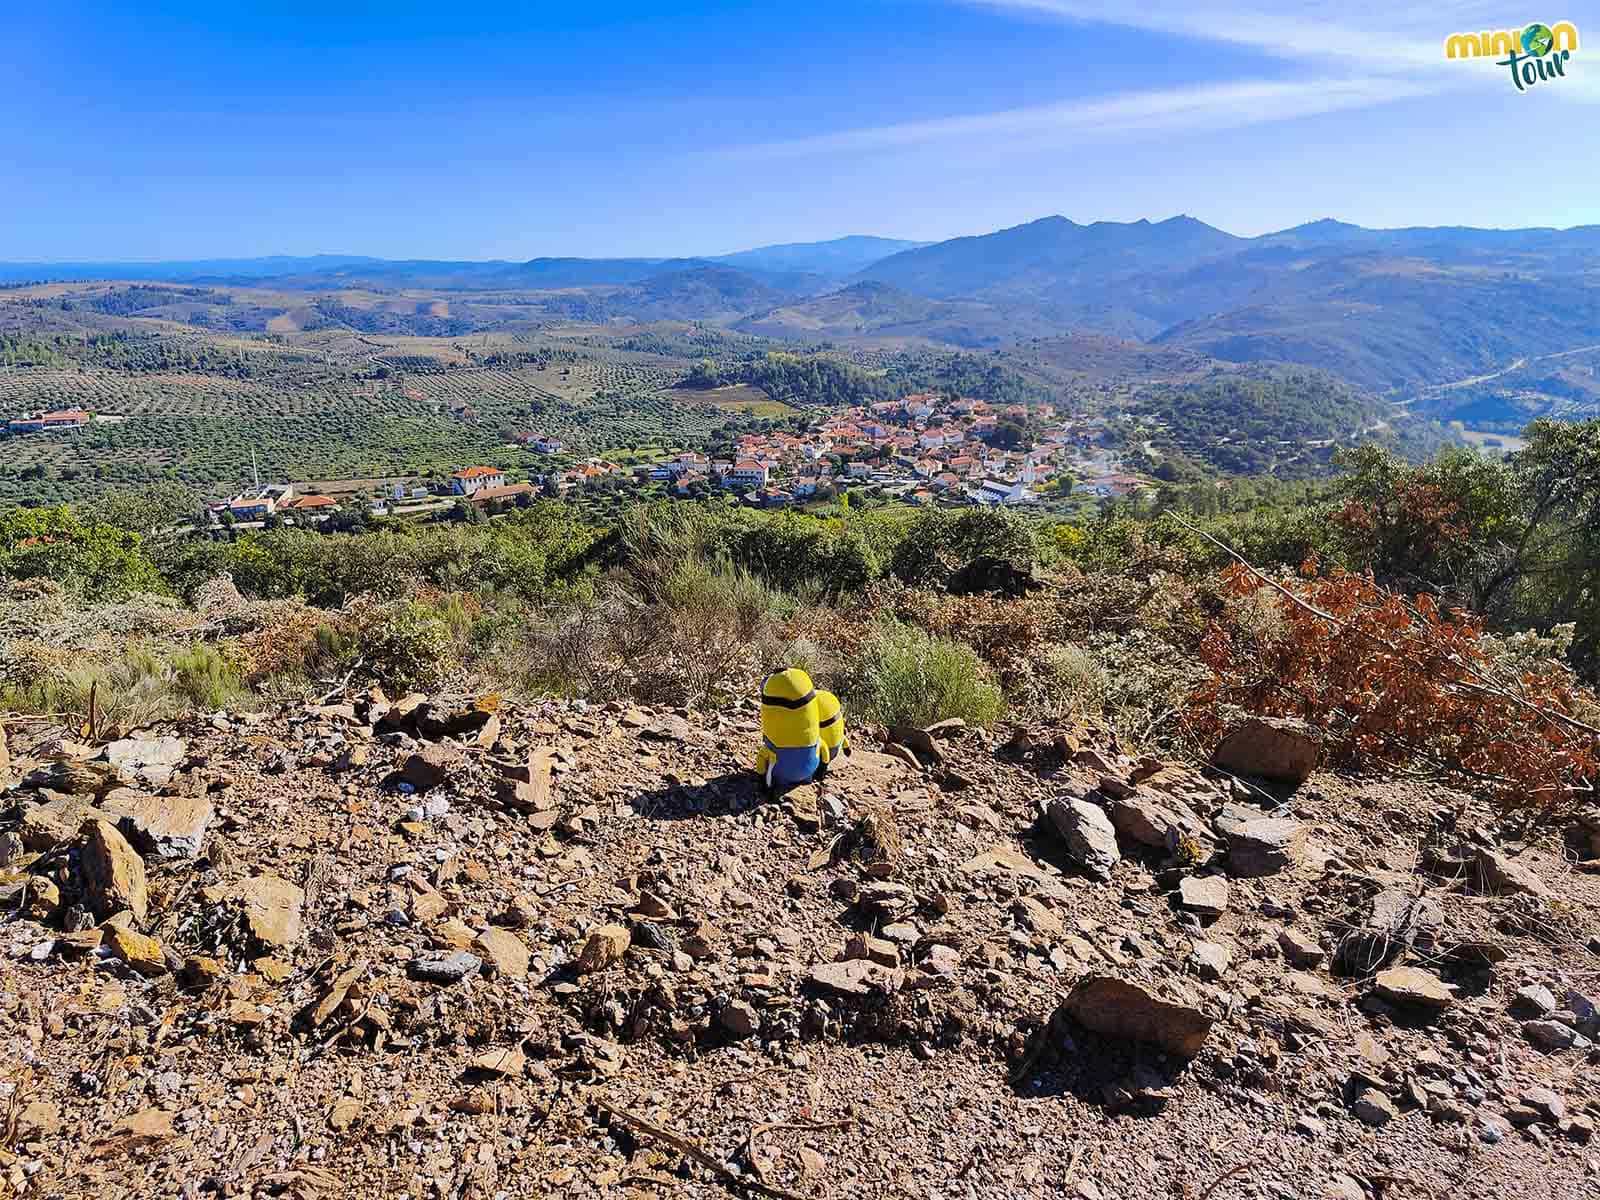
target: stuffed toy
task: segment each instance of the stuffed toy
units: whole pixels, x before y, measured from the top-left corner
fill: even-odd
[[[761,688],[761,726],[762,742],[756,758],[756,769],[769,793],[781,786],[809,782],[827,759],[827,750],[821,739],[818,696],[808,675],[798,668],[790,668],[767,677]]]
[[[824,764],[831,763],[842,754],[847,756],[851,753],[851,749],[841,705],[836,695],[829,690],[817,690],[820,735]]]

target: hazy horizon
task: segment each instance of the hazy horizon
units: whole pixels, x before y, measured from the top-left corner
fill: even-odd
[[[944,238],[922,239],[903,238],[891,233],[854,233],[814,239],[792,238],[759,246],[742,246],[707,253],[689,254],[670,251],[611,256],[571,254],[555,250],[533,254],[523,258],[475,258],[464,255],[421,256],[411,255],[372,255],[333,250],[277,250],[249,255],[222,252],[162,258],[124,258],[75,256],[41,259],[0,254],[0,264],[11,266],[103,265],[110,266],[156,266],[172,263],[207,262],[255,262],[279,259],[363,259],[375,262],[407,262],[411,261],[514,264],[538,259],[605,258],[670,261],[711,260],[772,247],[819,244],[861,238],[889,241],[937,242],[992,233],[998,230],[976,230],[953,233]],[[1509,232],[1543,230],[1559,233],[1592,227],[1589,223],[1573,225],[1471,226],[1445,223],[1413,226],[1360,226],[1373,232],[1397,232],[1403,230],[1475,229],[1485,232]],[[1186,216],[1240,238],[1264,237],[1324,221],[1352,224],[1337,217],[1315,217],[1256,234],[1241,234],[1189,213],[1177,213],[1163,217],[1135,218],[1128,224],[1144,220],[1153,225]],[[1083,227],[1100,222],[1104,219],[1068,219]],[[1065,214],[1051,213],[1019,223],[1025,225]]]

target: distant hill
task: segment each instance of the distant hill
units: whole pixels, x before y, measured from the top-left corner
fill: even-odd
[[[841,279],[885,257],[926,243],[870,236],[851,236],[831,240],[766,246],[719,256],[610,258],[538,257],[522,262],[502,260],[392,260],[366,256],[330,255],[151,261],[0,262],[0,283],[92,279],[237,282],[271,279],[279,283],[310,288],[336,280],[383,283],[393,286],[564,287],[633,283],[665,271],[722,265],[764,275],[828,279]]]
[[[1022,375],[1055,389],[1081,383],[1164,383],[1189,382],[1235,369],[1231,365],[1181,346],[1148,344],[1094,332],[1081,332],[1026,339],[1005,348],[997,360]]]
[[[1405,397],[1504,368],[1514,361],[1600,344],[1600,226],[1498,230],[1449,227],[1370,229],[1326,218],[1250,239],[1233,235],[1192,217],[1084,224],[1051,216],[991,233],[925,245],[867,236],[760,247],[717,257],[535,258],[523,262],[390,260],[335,255],[131,264],[0,264],[0,281],[107,279],[243,290],[229,302],[182,295],[159,305],[137,291],[92,314],[95,321],[160,319],[232,330],[309,330],[335,324],[357,330],[445,335],[571,322],[694,321],[771,338],[1005,350],[1038,338],[1094,334],[1231,363],[1284,362],[1332,370],[1356,385]],[[1574,389],[1569,373],[1547,382],[1555,407]],[[60,325],[59,319],[39,309],[14,323]]]
[[[0,284],[27,281],[109,279],[137,281],[153,280],[181,282],[210,278],[256,279],[297,274],[320,274],[380,264],[383,260],[359,256],[317,255],[313,256],[273,256],[256,258],[120,262],[112,261],[30,262],[0,262]]]
[[[731,266],[762,271],[811,273],[829,278],[844,278],[896,253],[920,248],[930,244],[895,239],[867,236],[849,236],[829,241],[773,245],[716,257],[714,261]]]
[[[1492,370],[1524,353],[1548,353],[1600,341],[1600,305],[1591,281],[1600,269],[1600,228],[1493,230],[1451,227],[1374,230],[1326,219],[1257,238],[1237,238],[1191,218],[1084,225],[1054,216],[981,237],[961,238],[893,256],[864,270],[858,277],[936,300],[975,299],[1069,328],[1179,346],[1228,361],[1285,361],[1332,370],[1362,387],[1403,390]]]
[[[713,319],[732,320],[753,310],[772,307],[790,298],[791,292],[770,285],[752,274],[724,266],[706,265],[665,272],[650,276],[614,298],[614,303],[630,305],[630,314],[640,319]]]
[[[1056,326],[1030,308],[1015,309],[972,299],[936,300],[916,295],[882,283],[858,282],[835,292],[794,301],[750,315],[734,325],[737,330],[766,337],[799,340],[856,340],[940,343],[968,348],[991,348],[1005,345],[1019,337],[1052,333]]]
[[[1111,280],[1154,269],[1193,263],[1240,246],[1243,240],[1184,215],[1154,224],[1144,220],[1130,223],[1098,222],[1083,226],[1058,215],[982,236],[959,238],[895,255],[864,269],[860,278],[939,298],[955,296],[1070,299],[1073,287],[1086,282],[1098,287]]]
[[[1600,292],[1564,272],[1545,280],[1517,272],[1499,276],[1463,269],[1448,270],[1420,260],[1362,256],[1307,269],[1297,280],[1302,288],[1278,286],[1263,290],[1263,301],[1181,323],[1156,336],[1157,343],[1179,345],[1230,361],[1279,360],[1324,367],[1357,384],[1380,390],[1407,390],[1486,372],[1526,355],[1548,354],[1600,341]]]

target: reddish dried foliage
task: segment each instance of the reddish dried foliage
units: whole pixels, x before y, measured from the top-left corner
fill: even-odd
[[[1506,669],[1487,655],[1481,621],[1466,612],[1442,610],[1428,595],[1409,599],[1375,583],[1371,577],[1336,570],[1323,575],[1308,561],[1300,579],[1280,585],[1303,603],[1296,603],[1243,565],[1224,572],[1223,610],[1209,625],[1199,651],[1213,678],[1191,700],[1191,716],[1202,737],[1219,736],[1231,706],[1264,715],[1301,717],[1324,729],[1335,754],[1354,766],[1394,767],[1417,761],[1480,781],[1491,781],[1506,807],[1552,811],[1594,794],[1600,740],[1581,715],[1593,711],[1594,699],[1562,665],[1548,662]],[[1263,599],[1277,620],[1261,621]]]

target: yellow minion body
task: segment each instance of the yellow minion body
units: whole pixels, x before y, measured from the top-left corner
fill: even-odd
[[[828,759],[821,737],[818,696],[808,675],[798,668],[790,668],[767,677],[761,688],[761,726],[762,742],[756,758],[756,769],[768,787],[808,782]]]
[[[850,745],[841,704],[836,694],[826,690],[817,690],[820,740],[825,754],[824,761],[831,761],[841,755],[850,753]]]

